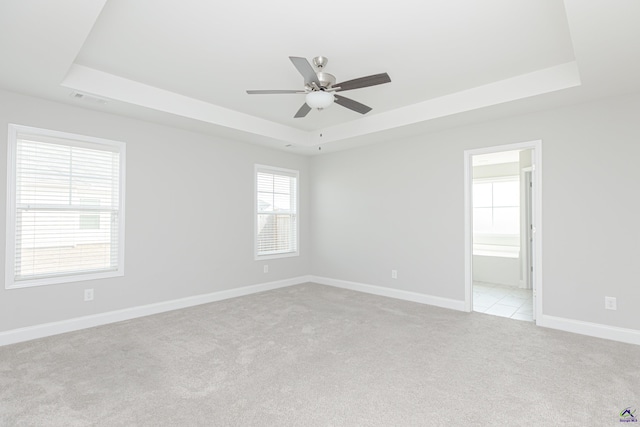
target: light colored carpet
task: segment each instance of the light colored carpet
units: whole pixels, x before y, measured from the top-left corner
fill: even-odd
[[[0,348],[0,426],[433,426],[446,425],[561,426],[619,425],[620,411],[627,407],[640,408],[640,347],[540,328],[530,323],[476,313],[464,313],[313,284],[305,284]]]

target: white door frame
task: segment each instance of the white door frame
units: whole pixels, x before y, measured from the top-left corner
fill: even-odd
[[[520,189],[521,195],[520,199],[521,207],[520,227],[521,243],[520,269],[521,274],[520,281],[520,288],[528,289],[532,289],[534,284],[532,279],[531,268],[533,264],[531,259],[532,255],[531,247],[533,235],[532,211],[533,195],[533,166],[525,167],[520,170]],[[523,206],[525,211],[523,212]]]
[[[473,308],[473,294],[472,290],[473,274],[473,239],[472,194],[473,175],[472,156],[506,151],[532,149],[533,185],[532,210],[534,231],[533,254],[533,284],[535,304],[535,313],[536,325],[542,318],[542,298],[543,293],[542,282],[542,223],[541,219],[542,205],[542,140],[533,141],[467,150],[464,153],[464,178],[465,186],[464,190],[465,248],[465,311],[471,312]]]

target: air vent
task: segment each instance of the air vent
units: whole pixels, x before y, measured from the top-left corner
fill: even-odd
[[[78,92],[71,92],[69,96],[75,99],[84,101],[96,104],[103,105],[107,103],[106,99]]]

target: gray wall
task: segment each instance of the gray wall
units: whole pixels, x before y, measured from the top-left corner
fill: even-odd
[[[0,92],[0,130],[9,122],[125,141],[127,146],[126,275],[121,278],[10,290],[0,287],[0,331],[310,274],[460,300],[464,300],[464,271],[463,152],[467,149],[543,139],[543,274],[545,314],[607,325],[637,329],[640,322],[640,290],[635,273],[640,253],[640,230],[636,223],[640,205],[635,184],[640,147],[640,95],[611,98],[592,103],[505,119],[309,158],[163,126],[54,103],[7,92]],[[262,273],[262,262],[253,261],[253,163],[297,169],[301,172],[301,257],[269,260],[269,274]],[[5,260],[6,133],[0,133],[0,204],[0,260]],[[604,295],[618,297],[618,311],[604,311]],[[95,301],[83,303],[83,288],[95,288]],[[398,279],[391,279],[390,269],[398,269]],[[4,277],[4,262],[0,263],[0,277]]]
[[[7,92],[0,92],[0,156],[0,272],[4,282],[6,191],[7,123],[13,123],[124,141],[127,145],[125,277],[11,290],[0,287],[0,331],[186,297],[310,274],[309,240],[309,158],[233,141],[226,141],[173,128],[55,103]],[[263,262],[254,262],[253,245],[253,179],[255,163],[300,170],[301,249],[299,257],[269,260],[269,273],[263,273]],[[83,292],[84,288],[95,288],[95,301],[84,303]]]
[[[486,165],[476,166],[473,167],[473,178],[491,178],[496,177],[515,176],[519,176],[520,172],[520,167],[519,162],[514,162],[512,163],[506,163]]]
[[[637,307],[640,296],[636,267],[640,254],[639,200],[637,186],[640,148],[640,95],[606,99],[581,105],[509,118],[315,157],[312,161],[312,273],[317,276],[381,286],[459,300],[464,300],[464,150],[542,139],[543,164],[543,314],[607,325],[637,329],[640,324],[640,311]],[[618,297],[618,311],[604,311],[604,296]],[[390,269],[398,269],[398,279],[391,279]]]

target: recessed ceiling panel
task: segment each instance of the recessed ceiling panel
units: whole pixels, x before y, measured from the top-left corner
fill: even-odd
[[[303,119],[292,118],[304,101],[304,94],[248,95],[246,89],[303,89],[303,80],[287,56],[313,57],[320,55],[330,58],[325,71],[335,75],[338,82],[387,71],[392,83],[345,92],[345,96],[372,107],[369,116],[572,61],[574,57],[563,2],[555,0],[489,0],[420,1],[398,0],[390,2],[348,1],[301,2],[292,0],[217,2],[186,0],[178,2],[166,0],[109,0],[76,59],[77,64],[82,65],[219,106],[304,130],[320,129],[360,119],[360,114],[337,105],[322,111],[312,111]]]

